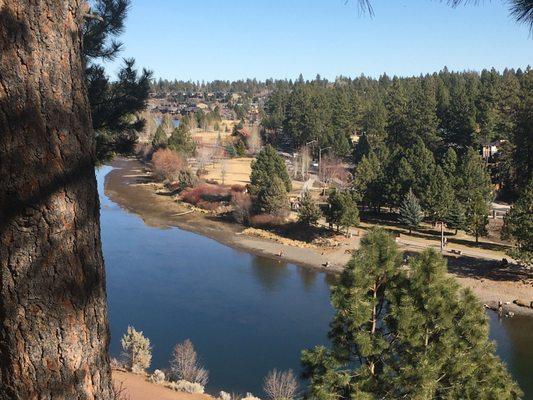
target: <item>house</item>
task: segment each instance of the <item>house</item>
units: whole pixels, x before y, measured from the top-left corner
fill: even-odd
[[[497,140],[482,146],[481,152],[482,154],[482,158],[487,160],[499,152],[500,149],[505,140]]]

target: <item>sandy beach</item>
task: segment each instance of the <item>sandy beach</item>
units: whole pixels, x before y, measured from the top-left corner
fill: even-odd
[[[161,227],[173,226],[209,237],[231,247],[274,259],[279,259],[307,267],[335,272],[340,272],[351,256],[350,251],[358,247],[360,236],[355,236],[345,240],[336,248],[295,247],[281,242],[244,234],[244,227],[234,223],[223,221],[209,214],[198,212],[190,212],[189,208],[175,201],[173,197],[157,194],[159,185],[153,183],[143,164],[132,158],[117,158],[110,165],[115,168],[106,176],[105,193],[110,199],[128,211],[139,215],[147,225]],[[533,316],[533,309],[517,306],[511,303],[516,299],[533,301],[533,272],[519,269],[512,265],[503,268],[498,264],[504,254],[500,252],[465,248],[461,257],[453,256],[448,257],[449,271],[462,286],[471,288],[483,303],[493,306],[500,300],[508,304],[504,308],[517,314]],[[399,239],[400,248],[405,251],[414,252],[421,250],[426,245],[434,245],[429,241],[423,244],[402,235]]]
[[[112,376],[115,387],[121,392],[122,400],[213,400],[212,396],[205,394],[191,394],[183,392],[178,392],[150,382],[147,380],[146,376],[118,370],[112,370]]]

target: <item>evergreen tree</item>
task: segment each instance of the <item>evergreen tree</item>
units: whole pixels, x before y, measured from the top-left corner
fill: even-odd
[[[430,177],[430,181],[425,198],[424,208],[430,220],[434,223],[444,220],[450,211],[454,201],[454,193],[453,189],[440,166],[436,166],[434,173]]]
[[[449,228],[454,229],[456,234],[459,229],[464,229],[465,225],[465,210],[463,206],[456,198],[444,219],[445,222]]]
[[[408,272],[399,268],[401,263],[394,240],[382,230],[374,230],[369,233],[344,270],[339,283],[332,291],[332,303],[336,310],[329,334],[332,344],[331,350],[321,346],[303,352],[304,377],[309,379],[308,397],[327,400],[342,399],[491,399],[518,400],[522,394],[495,353],[495,349],[488,337],[488,323],[482,307],[470,291],[460,289],[453,279],[447,276],[445,260],[431,248],[411,259]]]
[[[195,154],[196,148],[196,144],[193,140],[186,125],[181,123],[179,126],[173,129],[172,133],[168,139],[168,147],[174,151],[182,154],[186,156],[190,156]]]
[[[396,286],[392,289],[395,293],[390,300],[390,319],[385,322],[393,330],[394,340],[385,362],[389,368],[384,368],[385,374],[389,376],[385,384],[389,385],[387,398],[447,399],[519,399],[521,392],[495,354],[495,349],[488,336],[488,322],[481,305],[472,292],[468,290],[460,290],[458,284],[447,275],[446,260],[433,249],[427,249],[420,255],[411,259],[409,264],[410,274],[402,274]]]
[[[235,146],[235,148],[236,152],[239,157],[244,157],[246,153],[246,147],[243,141],[241,140],[239,140]]]
[[[276,176],[280,178],[284,183],[286,192],[290,192],[292,185],[283,159],[271,145],[266,145],[259,153],[256,159],[252,162],[250,180],[250,190],[253,196],[271,185],[272,179]]]
[[[475,236],[476,243],[478,244],[479,236],[485,236],[487,233],[487,229],[489,208],[487,203],[480,193],[476,193],[474,197],[467,202],[466,210],[465,227],[467,232]]]
[[[390,293],[387,286],[399,273],[401,259],[394,241],[383,229],[373,229],[362,239],[360,246],[342,273],[339,284],[332,289],[331,301],[337,311],[331,324],[329,336],[332,341],[332,351],[321,346],[302,352],[302,362],[304,366],[304,377],[310,379],[309,396],[316,399],[369,399],[379,392],[381,384],[380,375],[384,365],[382,361],[389,345],[387,329],[384,323]],[[357,371],[350,371],[350,365],[359,365]]]
[[[411,190],[409,190],[402,203],[399,210],[399,222],[408,227],[410,235],[412,232],[412,230],[417,228],[421,222],[423,218],[423,213],[418,200]]]
[[[174,130],[174,126],[173,119],[170,114],[163,114],[160,125],[162,128],[167,137],[171,135]]]
[[[313,199],[309,191],[305,191],[300,200],[300,206],[298,212],[298,219],[299,223],[307,226],[316,225],[317,221],[321,218],[322,214],[320,209],[316,203]]]
[[[158,147],[166,145],[168,139],[163,127],[161,123],[157,128],[155,132],[151,141],[153,147]]]
[[[96,0],[91,2],[92,12],[100,17],[86,20],[82,30],[83,36],[83,56],[86,64],[85,75],[88,97],[91,110],[93,128],[96,134],[96,149],[99,161],[108,159],[116,152],[121,153],[131,151],[137,140],[137,132],[142,131],[145,123],[144,119],[132,117],[137,113],[145,109],[150,89],[151,71],[145,70],[139,73],[135,67],[135,60],[126,58],[117,75],[117,81],[111,82],[99,60],[109,61],[115,59],[123,47],[116,39],[124,31],[124,23],[130,4],[130,0]]]
[[[352,195],[348,192],[340,191],[335,189],[330,192],[328,199],[328,210],[326,214],[326,219],[329,224],[336,225],[338,231],[343,228],[349,230],[350,227],[355,226],[359,223],[359,214],[357,205],[353,199]]]
[[[289,208],[289,203],[285,184],[278,176],[274,176],[270,185],[259,192],[256,205],[261,211],[273,215],[285,216]]]
[[[492,188],[490,176],[485,163],[479,154],[472,148],[468,148],[460,163],[459,170],[457,177],[458,181],[457,186],[458,188],[457,195],[462,203],[466,204],[476,197],[480,197],[487,202],[492,201]]]
[[[458,157],[456,151],[451,147],[449,147],[446,152],[442,160],[441,166],[445,175],[448,179],[451,185],[455,188],[457,171],[458,169]]]
[[[515,191],[518,192],[528,184],[533,178],[533,159],[531,155],[533,154],[533,70],[528,69],[523,78],[523,98],[520,104],[517,114],[517,124],[512,136],[512,140],[514,147],[514,153],[512,159],[513,166]]]
[[[511,208],[509,212],[505,217],[505,221],[503,233],[503,237],[512,241],[515,246],[509,253],[513,258],[526,265],[531,266],[533,263],[533,178],[523,191],[518,200]]]

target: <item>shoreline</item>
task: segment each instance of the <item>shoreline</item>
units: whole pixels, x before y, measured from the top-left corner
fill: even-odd
[[[175,201],[173,197],[157,194],[156,190],[159,186],[151,181],[144,165],[134,158],[117,158],[109,164],[114,169],[105,176],[104,192],[111,200],[127,211],[138,215],[147,225],[157,227],[175,227],[205,236],[237,250],[329,273],[340,273],[351,257],[350,250],[358,247],[360,237],[355,236],[333,249],[325,249],[305,247],[295,247],[272,240],[243,234],[245,228],[235,223],[223,221],[205,213],[193,212],[187,207]],[[511,302],[516,299],[527,299],[533,302],[533,273],[518,274],[509,267],[504,271],[494,266],[498,264],[496,257],[491,259],[467,257],[447,257],[450,274],[455,277],[461,286],[471,288],[483,304],[495,307],[499,300],[512,303],[504,306],[505,312],[510,311],[518,315],[533,316],[533,309],[517,306]],[[399,249],[403,251],[413,251],[413,247],[406,244]],[[328,268],[323,266],[329,262]]]

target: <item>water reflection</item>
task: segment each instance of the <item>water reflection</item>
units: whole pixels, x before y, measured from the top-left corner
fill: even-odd
[[[274,291],[279,290],[289,275],[289,272],[287,268],[287,263],[280,260],[276,261],[262,257],[254,256],[251,265],[251,270],[254,276],[264,289],[268,291]]]
[[[102,239],[106,267],[111,336],[110,352],[113,357],[120,356],[120,337],[130,324],[143,331],[151,340],[153,347],[152,368],[166,368],[173,345],[189,337],[193,341],[210,372],[209,392],[214,393],[221,389],[242,394],[248,391],[261,395],[262,378],[273,368],[299,370],[299,356],[302,349],[328,343],[327,332],[333,313],[329,300],[329,287],[337,282],[336,276],[234,250],[202,236],[175,228],[165,229],[147,226],[138,216],[128,213],[107,198],[103,193],[104,177],[111,168],[105,167],[98,170],[97,174],[101,203]],[[498,342],[498,353],[508,364],[510,370],[526,393],[526,399],[532,397],[533,343],[533,319],[505,319],[500,321],[491,313],[491,337]]]

